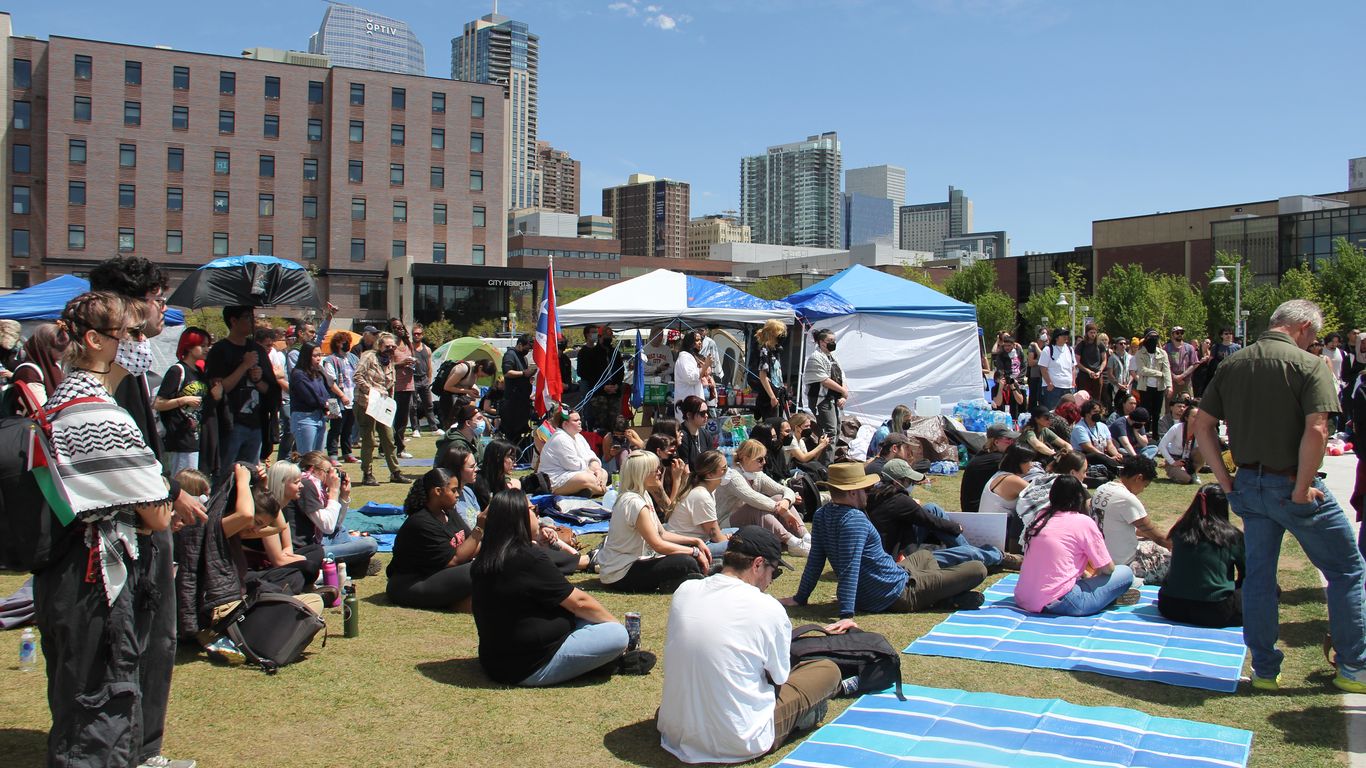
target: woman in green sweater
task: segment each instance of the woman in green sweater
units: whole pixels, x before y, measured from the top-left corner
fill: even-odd
[[[1218,484],[1208,484],[1200,488],[1190,506],[1168,533],[1173,546],[1169,574],[1159,593],[1158,611],[1170,620],[1206,627],[1242,626],[1242,604],[1240,587],[1245,570],[1243,533],[1229,522],[1229,503]]]

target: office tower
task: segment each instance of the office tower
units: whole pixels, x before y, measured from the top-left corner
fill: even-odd
[[[958,237],[973,231],[973,207],[972,202],[963,191],[949,186],[949,230],[948,237]]]
[[[688,258],[696,260],[709,258],[711,245],[725,243],[747,243],[751,241],[751,229],[744,225],[733,215],[716,214],[692,219],[688,225]]]
[[[329,0],[319,31],[310,36],[308,53],[325,55],[332,66],[354,68],[421,76],[426,74],[424,48],[406,23],[357,7]]]
[[[556,149],[547,142],[537,141],[537,162],[542,178],[541,190],[542,196],[540,207],[546,210],[564,213],[578,214],[580,205],[580,163],[572,158],[566,151]]]
[[[842,241],[840,184],[841,158],[837,132],[829,132],[809,137],[804,141],[768,147],[766,154],[744,157],[741,161],[741,220],[751,228],[752,241],[758,243],[835,248],[840,247]]]
[[[895,245],[900,242],[900,225],[898,209],[905,204],[905,188],[906,172],[904,168],[891,165],[880,165],[868,167],[849,169],[845,172],[845,193],[892,200],[893,206],[892,222],[893,226],[891,243]]]
[[[504,151],[508,161],[508,178],[505,187],[508,210],[541,206],[541,176],[537,162],[539,37],[529,32],[528,24],[493,13],[465,25],[463,35],[452,40],[451,77],[456,80],[498,84],[504,87],[509,122]]]
[[[959,237],[971,232],[973,227],[973,204],[963,191],[950,186],[947,201],[903,206],[899,209],[900,247],[904,250],[931,251],[941,258],[944,253],[944,239],[954,237]]]
[[[681,259],[686,255],[690,189],[688,183],[634,173],[629,179],[627,184],[602,190],[602,215],[614,219],[616,237],[621,243],[621,254],[627,256]]]
[[[842,197],[843,204],[842,219],[843,230],[842,237],[842,247],[847,248],[866,244],[879,243],[896,246],[894,223],[898,217],[896,208],[891,199],[857,194],[845,193]]]

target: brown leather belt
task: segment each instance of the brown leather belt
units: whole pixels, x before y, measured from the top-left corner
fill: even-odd
[[[1271,468],[1259,463],[1251,463],[1247,464],[1238,464],[1238,468],[1265,474],[1271,474],[1295,479],[1298,475],[1297,467],[1293,467],[1283,469]]]

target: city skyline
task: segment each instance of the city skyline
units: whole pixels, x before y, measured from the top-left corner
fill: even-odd
[[[1337,97],[1339,73],[1353,71],[1351,33],[1366,16],[1361,4],[1331,1],[1310,15],[1228,2],[1198,5],[1092,7],[1083,3],[1028,0],[917,0],[904,4],[866,2],[648,5],[641,2],[535,3],[502,0],[497,11],[541,31],[540,137],[580,160],[585,199],[637,172],[690,182],[693,216],[738,209],[737,162],[757,148],[826,131],[839,131],[846,167],[891,164],[907,168],[907,200],[936,200],[950,183],[970,190],[980,212],[978,230],[1010,230],[1014,252],[1064,250],[1091,242],[1092,220],[1347,189],[1346,160],[1366,153],[1358,130],[1366,105]],[[11,9],[16,35],[61,35],[231,55],[256,45],[295,49],[317,25],[325,3],[270,4],[246,0],[226,10],[156,1],[117,7],[85,1]],[[472,19],[491,12],[492,3],[366,2],[365,7],[409,22],[426,48],[439,51]],[[1314,60],[1302,66],[1275,66],[1288,40],[1313,40]],[[830,40],[828,62],[813,66],[804,40]],[[601,110],[613,104],[630,107],[627,119],[603,120]],[[427,57],[428,75],[449,74],[439,55]],[[1291,103],[1329,107],[1317,121]],[[611,89],[593,90],[610,71]]]

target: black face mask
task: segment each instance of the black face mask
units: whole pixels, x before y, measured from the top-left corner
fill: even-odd
[[[1148,338],[1143,342],[1145,349],[1151,353],[1155,352],[1157,348],[1157,339],[1153,338]]]
[[[827,343],[827,351],[832,354],[836,349],[836,341],[832,340]]]
[[[790,434],[783,437],[782,443],[784,446],[788,446],[792,444],[793,440],[793,436]]]

